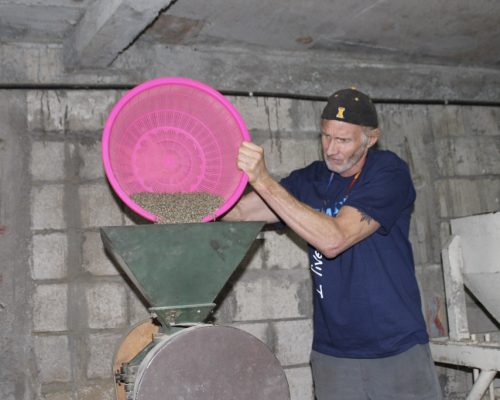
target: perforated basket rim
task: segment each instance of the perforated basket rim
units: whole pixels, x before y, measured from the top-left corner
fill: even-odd
[[[122,188],[113,171],[109,155],[110,147],[111,130],[121,110],[136,96],[144,91],[149,90],[155,87],[172,84],[186,86],[202,91],[211,96],[221,103],[232,116],[235,120],[244,140],[248,142],[251,138],[243,118],[229,100],[216,90],[208,85],[199,81],[190,78],[182,77],[162,77],[150,80],[138,85],[126,93],[115,105],[112,109],[106,121],[103,132],[102,143],[102,159],[105,173],[111,186],[120,199],[133,211],[137,214],[151,221],[157,222],[159,217],[136,204]],[[204,223],[210,221],[222,215],[232,207],[238,200],[241,196],[248,182],[248,177],[245,172],[241,172],[240,180],[236,188],[233,193],[213,214],[205,216],[202,220]]]

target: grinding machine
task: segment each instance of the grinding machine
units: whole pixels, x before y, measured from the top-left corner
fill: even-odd
[[[214,222],[240,198],[248,179],[235,165],[240,142],[250,138],[242,119],[229,101],[218,92],[203,83],[184,78],[161,78],[141,84],[126,94],[113,109],[105,125],[102,148],[105,172],[113,190],[130,209],[145,219],[158,223],[158,216],[134,202],[131,195],[138,192],[165,193],[183,193],[201,191],[219,195],[224,203],[199,222],[170,224],[152,223],[124,226],[101,227],[101,237],[107,251],[148,305],[152,317],[133,327],[117,347],[113,367],[117,385],[117,400],[288,400],[290,396],[285,374],[278,360],[266,345],[251,334],[235,327],[213,324],[213,315],[219,293],[245,256],[262,227],[264,222]]]

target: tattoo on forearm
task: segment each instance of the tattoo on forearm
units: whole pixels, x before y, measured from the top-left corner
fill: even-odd
[[[362,211],[359,211],[361,215],[361,222],[366,221],[368,225],[370,222],[374,219],[371,216]]]

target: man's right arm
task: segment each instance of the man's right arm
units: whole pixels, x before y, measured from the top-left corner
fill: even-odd
[[[227,213],[222,218],[223,221],[264,221],[267,223],[275,223],[280,220],[277,216],[268,206],[257,193],[251,192],[241,198],[237,204]]]

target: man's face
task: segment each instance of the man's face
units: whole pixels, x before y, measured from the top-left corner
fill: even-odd
[[[377,140],[373,141],[363,132],[363,127],[345,122],[334,120],[321,120],[321,139],[324,158],[328,168],[332,171],[345,177],[353,175],[360,171],[364,163],[369,145],[374,143]]]

